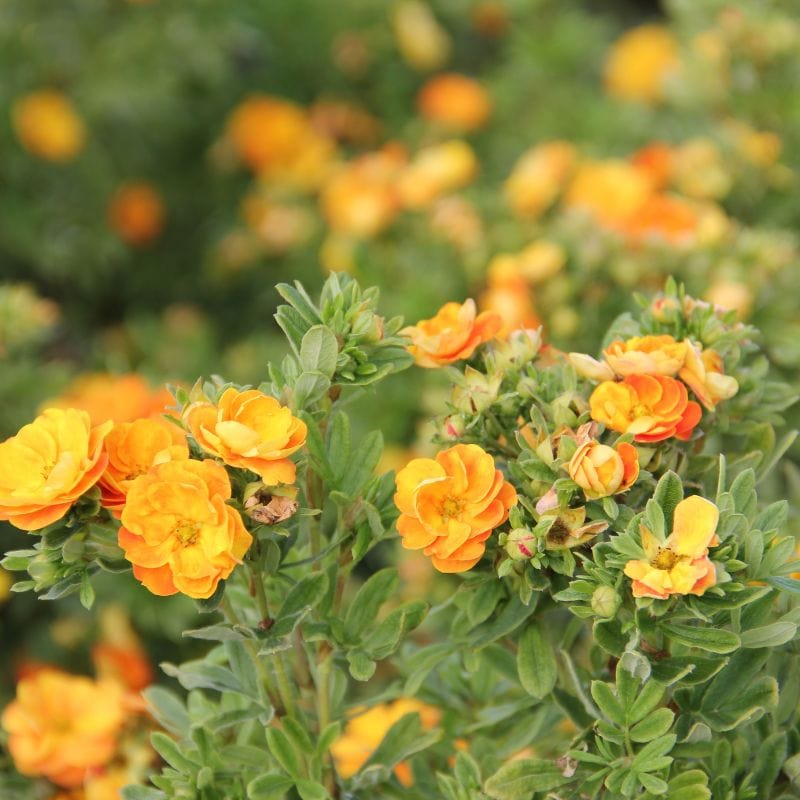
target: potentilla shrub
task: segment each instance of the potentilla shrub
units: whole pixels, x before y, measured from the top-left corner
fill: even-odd
[[[14,587],[54,600],[76,591],[91,606],[95,572],[128,570],[155,595],[182,593],[195,599],[209,623],[184,635],[210,643],[204,658],[161,667],[174,682],[144,690],[148,710],[161,727],[151,742],[163,761],[146,785],[122,789],[126,800],[263,798],[444,798],[448,800],[629,797],[686,800],[800,797],[800,736],[796,728],[800,681],[796,652],[799,582],[786,500],[759,504],[755,487],[779,462],[794,434],[777,435],[782,411],[796,399],[790,387],[772,380],[755,329],[674,286],[614,324],[594,354],[563,353],[543,343],[539,329],[502,333],[503,321],[470,301],[446,304],[434,317],[409,327],[377,315],[377,291],[363,290],[348,276],[333,275],[315,303],[299,285],[278,287],[286,302],[276,315],[292,349],[259,387],[237,387],[217,378],[175,391],[176,405],[165,418],[94,424],[84,411],[51,408],[0,446],[0,516],[35,537],[31,548],[7,554],[3,568],[30,574]],[[353,435],[349,402],[410,364],[448,372],[453,395],[438,424],[438,452],[381,475],[382,434]],[[36,728],[21,722],[31,689],[3,717],[5,739],[18,770],[43,785],[65,785],[52,760],[34,759]],[[69,788],[80,784],[79,769],[102,770],[105,751],[70,759],[55,747],[55,763],[69,765]],[[63,736],[55,741],[72,754],[80,742]]]

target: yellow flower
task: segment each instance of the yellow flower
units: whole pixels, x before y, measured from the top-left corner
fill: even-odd
[[[213,461],[178,460],[159,464],[132,482],[122,514],[122,526],[119,531],[119,543],[133,567],[133,575],[155,594],[165,596],[181,592],[193,598],[209,598],[222,579],[226,579],[241,560],[253,541],[238,512],[225,503],[231,496],[230,482],[224,467]]]
[[[647,560],[630,560],[624,568],[625,575],[633,579],[633,593],[635,597],[648,597],[663,599],[674,594],[684,595],[688,594],[701,595],[716,583],[716,572],[708,556],[708,548],[717,543],[716,532],[719,515],[717,507],[706,499],[696,496],[692,496],[678,503],[674,513],[673,530],[665,542],[660,542],[645,526],[641,527],[642,544]]]
[[[560,245],[542,238],[530,244],[521,251],[518,256],[520,271],[526,280],[534,284],[541,283],[554,276],[562,270],[566,261],[566,253]]]
[[[638,209],[642,206],[652,193],[652,185],[648,177],[640,170],[626,161],[609,159],[603,161],[585,162],[579,167],[565,195],[564,204],[566,208],[586,211],[601,224],[614,227],[623,223]]]
[[[661,25],[641,25],[623,34],[611,47],[604,68],[604,83],[607,92],[618,99],[655,103],[663,99],[665,81],[672,74],[676,72],[680,65],[677,43],[669,30]]]
[[[427,71],[439,68],[445,63],[450,54],[452,47],[450,37],[437,21],[428,5],[420,0],[403,0],[395,6],[392,20],[396,43],[403,58],[412,68],[422,71]]]
[[[97,482],[107,463],[107,457],[103,451],[103,440],[112,427],[111,421],[93,428],[86,412],[73,409],[48,409],[12,437],[0,444],[0,518],[23,530],[34,531],[42,528],[62,518],[77,499]]]
[[[438,724],[441,718],[441,711],[435,707],[411,698],[401,698],[392,702],[374,706],[357,714],[346,725],[342,733],[331,747],[331,754],[334,760],[338,774],[344,779],[351,777],[359,771],[379,745],[390,728],[405,715],[418,712],[423,730],[430,730]],[[407,787],[412,784],[411,773],[406,763],[400,763],[395,770],[398,779]]]
[[[494,458],[476,445],[460,444],[438,453],[435,459],[424,458],[414,459],[397,474],[395,502],[401,513],[396,525],[405,548],[420,549],[431,558],[434,566],[441,572],[463,572],[473,567],[483,555],[486,541],[494,530],[508,518],[509,509],[517,502],[516,490],[495,467]]]
[[[617,376],[622,377],[638,374],[675,376],[685,363],[688,342],[677,342],[671,335],[650,335],[641,337],[634,337],[625,341],[619,340],[612,342],[604,352],[605,360]]]
[[[474,300],[468,299],[462,304],[454,302],[446,303],[433,318],[419,321],[416,325],[404,328],[401,333],[410,337],[412,341],[409,349],[419,366],[428,367],[440,367],[471,356],[478,346],[492,339],[501,330],[502,320],[498,314],[488,311],[477,314]]]
[[[68,97],[55,90],[39,90],[23,97],[14,103],[12,111],[12,118],[17,137],[27,150],[38,157],[55,162],[66,162],[75,158],[85,146],[86,132],[84,124]]]
[[[477,173],[478,165],[476,157],[471,147],[463,141],[453,140],[443,143],[426,147],[419,152],[411,163],[401,174],[398,186],[401,202],[406,208],[415,209],[425,208],[442,195],[465,186],[472,181]]]
[[[709,139],[699,137],[688,140],[674,151],[673,164],[673,179],[678,192],[696,200],[717,200],[725,197],[730,191],[732,184],[732,177],[723,160],[723,156],[715,142]]]
[[[296,467],[289,457],[304,445],[307,432],[305,423],[293,416],[289,408],[283,406],[274,398],[254,389],[243,391],[228,387],[215,405],[205,400],[193,403],[184,410],[183,418],[191,434],[202,449],[220,458],[228,465],[253,471],[268,485],[295,482]]]
[[[574,168],[576,159],[574,146],[566,141],[555,140],[541,143],[523,153],[515,165],[504,185],[504,194],[509,205],[520,218],[535,219],[551,206],[565,185]]]
[[[738,391],[738,383],[736,379],[723,373],[724,364],[720,355],[712,349],[702,349],[697,345],[690,344],[688,348],[685,365],[679,372],[679,376],[693,392],[706,409],[713,411],[719,402],[733,397]]]
[[[110,227],[116,232],[123,241],[132,246],[146,246],[155,240],[161,232],[164,224],[165,210],[161,195],[155,187],[146,182],[131,182],[121,186],[113,196],[108,207],[108,219]]]
[[[484,87],[476,80],[457,73],[441,73],[428,81],[421,89],[417,99],[419,111],[424,118],[450,130],[462,132],[469,132],[482,128],[489,119],[492,109],[491,99]]]
[[[579,485],[588,499],[598,499],[627,491],[635,483],[639,473],[638,454],[636,448],[627,443],[621,442],[612,447],[600,443],[595,440],[589,440],[578,447],[567,467],[570,477]]]
[[[16,698],[5,709],[0,720],[9,737],[8,746],[16,767],[24,775],[45,777],[62,787],[76,787],[83,783],[89,772],[107,764],[114,755],[120,730],[124,721],[123,691],[116,683],[109,681],[94,682],[88,678],[70,675],[50,669],[43,669],[18,683]]]
[[[107,466],[99,481],[102,505],[118,517],[124,507],[128,489],[135,478],[147,472],[152,466],[172,460],[189,458],[189,452],[184,432],[171,422],[141,419],[132,422],[116,423],[106,438],[104,446],[108,459]]]

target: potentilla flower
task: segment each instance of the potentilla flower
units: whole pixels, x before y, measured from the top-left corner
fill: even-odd
[[[635,447],[625,442],[619,442],[612,447],[600,443],[595,440],[590,440],[579,446],[567,466],[570,477],[575,481],[589,499],[598,499],[627,491],[637,480],[639,472],[638,454]]]
[[[473,181],[478,169],[478,163],[474,151],[467,143],[459,140],[452,140],[436,145],[432,145],[422,149],[400,176],[398,186],[401,202],[407,208],[417,210],[427,207],[439,197],[447,193],[463,187]]]
[[[289,457],[305,444],[307,428],[304,422],[293,416],[289,408],[283,406],[274,398],[254,389],[242,391],[230,388],[225,390],[216,404],[206,401],[192,403],[184,411],[183,418],[191,434],[202,449],[220,458],[228,465],[252,471],[260,475],[266,485],[295,482],[296,467]]]
[[[38,530],[64,517],[74,502],[97,482],[105,467],[108,459],[103,450],[103,441],[113,425],[110,421],[92,428],[88,413],[73,409],[47,409],[33,421],[0,445],[0,520],[6,520],[16,527],[28,531]]]
[[[359,771],[379,745],[390,728],[405,715],[414,712],[419,713],[421,725],[424,730],[430,730],[438,724],[441,718],[440,709],[411,698],[400,698],[394,701],[363,710],[347,722],[342,733],[330,749],[338,774],[344,779],[351,777]],[[395,774],[403,785],[407,787],[412,785],[413,779],[409,765],[402,761],[395,769]]]
[[[15,101],[12,110],[12,120],[16,135],[24,147],[32,154],[46,160],[64,163],[72,160],[84,149],[86,138],[86,131],[84,123],[68,97],[60,92],[46,89],[33,92]]]
[[[0,720],[9,737],[8,746],[18,772],[28,776],[42,776],[63,787],[76,787],[82,784],[90,772],[104,766],[114,757],[118,736],[124,721],[123,689],[112,681],[93,681],[89,678],[71,675],[47,668],[39,671],[18,683],[16,698],[5,709]]]
[[[614,341],[603,352],[606,361],[616,375],[620,377],[639,374],[675,376],[684,365],[688,343],[676,341],[671,335],[650,335],[641,337],[634,337],[625,341],[619,340]]]
[[[686,383],[706,409],[713,411],[719,402],[733,397],[738,392],[738,383],[736,379],[723,373],[724,364],[720,355],[712,349],[702,349],[697,345],[689,344],[685,363],[678,376]]]
[[[701,419],[702,411],[697,403],[689,400],[686,386],[680,381],[664,375],[628,375],[621,382],[605,381],[597,386],[590,397],[591,418],[620,433],[633,433],[637,442],[657,442],[672,437],[688,441],[694,428]]]
[[[155,594],[164,596],[181,592],[193,598],[211,597],[222,579],[226,579],[241,560],[253,541],[238,512],[225,503],[231,496],[230,482],[224,467],[213,461],[178,460],[159,464],[132,482],[122,514],[122,526],[119,531],[119,543],[133,567],[133,575]]]
[[[692,495],[679,503],[675,508],[672,533],[662,543],[645,526],[641,525],[641,541],[647,560],[631,560],[625,566],[624,573],[633,580],[633,593],[635,597],[647,597],[662,599],[674,594],[684,595],[688,594],[701,595],[716,583],[715,567],[708,557],[708,548],[717,543],[716,532],[719,516],[718,508],[706,499]]]
[[[486,90],[478,81],[458,73],[442,73],[430,79],[421,89],[417,101],[420,114],[428,120],[451,130],[463,132],[473,131],[483,127],[489,119],[492,109],[491,99]]]
[[[110,227],[126,243],[133,246],[146,246],[156,239],[164,228],[165,208],[160,192],[148,182],[130,182],[120,187],[110,201],[107,213]]]
[[[478,346],[490,340],[499,333],[502,327],[502,320],[498,314],[488,311],[477,314],[474,300],[468,299],[462,304],[452,302],[446,303],[433,318],[419,321],[415,326],[408,326],[400,332],[413,339],[409,349],[419,366],[428,367],[440,367],[471,356]]]
[[[536,219],[553,204],[573,171],[576,161],[575,147],[567,141],[555,140],[541,143],[528,150],[520,157],[504,185],[504,195],[514,213],[523,218]]]
[[[509,509],[517,503],[516,490],[495,467],[494,458],[476,445],[460,444],[438,453],[435,459],[424,458],[411,460],[397,475],[394,501],[401,513],[396,525],[405,548],[420,549],[431,558],[434,566],[441,572],[463,572],[473,567],[483,555],[486,541],[494,529],[507,520]]]
[[[104,447],[109,462],[99,481],[102,505],[118,517],[124,507],[127,493],[133,480],[148,471],[152,466],[172,460],[189,459],[189,452],[184,432],[171,422],[151,419],[142,419],[131,422],[117,423],[106,437]]]

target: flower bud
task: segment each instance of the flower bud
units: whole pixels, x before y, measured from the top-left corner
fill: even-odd
[[[479,413],[490,407],[497,397],[502,377],[501,375],[489,377],[471,367],[467,367],[464,374],[464,384],[455,388],[453,394],[453,404],[461,411],[468,413]]]
[[[614,617],[621,604],[621,599],[618,593],[610,586],[601,585],[596,588],[592,595],[591,604],[593,612],[599,616],[607,618]]]
[[[506,552],[511,559],[517,561],[522,561],[530,559],[535,554],[537,549],[536,542],[536,536],[529,530],[522,528],[512,529],[508,535],[505,546]]]
[[[32,579],[42,586],[49,586],[56,580],[58,572],[57,564],[51,561],[43,554],[38,554],[30,563],[28,567],[28,571]]]
[[[466,423],[461,415],[449,415],[444,421],[442,428],[442,435],[445,439],[452,440],[457,440],[463,435],[466,427]]]

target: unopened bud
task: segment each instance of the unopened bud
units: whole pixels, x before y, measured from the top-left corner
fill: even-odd
[[[596,588],[592,595],[591,604],[593,612],[599,616],[607,618],[614,617],[621,604],[621,599],[618,593],[610,586],[601,585]]]
[[[466,424],[462,416],[458,415],[452,415],[445,418],[442,428],[442,434],[444,438],[454,440],[461,439],[459,438],[464,435]]]
[[[519,528],[513,530],[508,534],[505,546],[505,550],[511,559],[517,561],[528,560],[533,557],[536,552],[536,536],[529,529]]]

